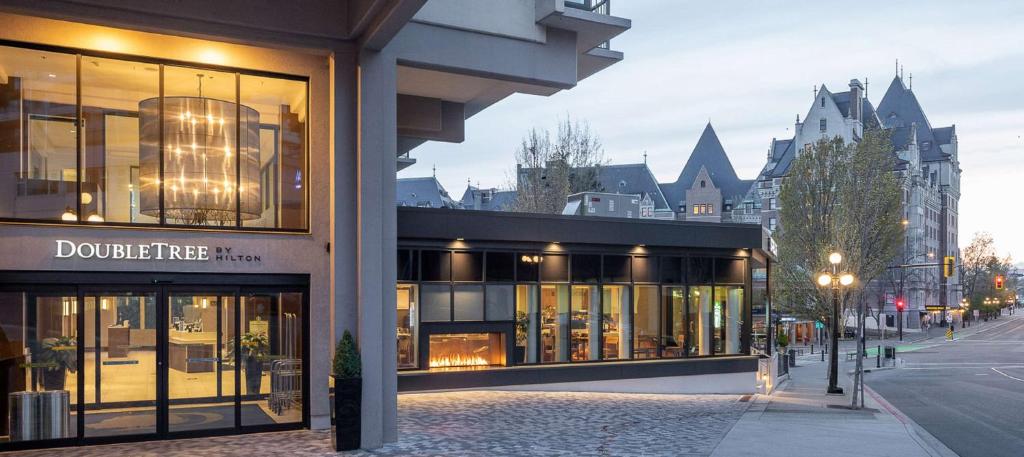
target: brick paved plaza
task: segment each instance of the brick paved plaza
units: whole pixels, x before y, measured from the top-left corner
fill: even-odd
[[[654,395],[587,393],[505,392],[477,391],[403,395],[399,397],[401,441],[372,452],[359,452],[352,455],[417,456],[553,456],[562,455],[585,456],[707,456],[750,405],[735,395]],[[195,457],[287,455],[319,456],[332,454],[329,434],[324,432],[298,431],[185,440],[166,441],[27,452],[19,455],[36,456],[138,456]]]

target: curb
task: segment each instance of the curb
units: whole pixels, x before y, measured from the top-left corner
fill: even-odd
[[[902,423],[910,436],[918,443],[921,448],[931,456],[936,457],[958,457],[958,455],[930,433],[886,400],[880,395],[864,383],[864,392]]]

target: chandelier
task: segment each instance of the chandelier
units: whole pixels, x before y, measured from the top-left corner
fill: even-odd
[[[160,97],[141,101],[139,105],[140,131],[140,213],[160,218],[160,187],[164,189],[164,214],[167,221],[183,225],[231,226],[235,224],[237,208],[242,220],[258,219],[262,215],[260,186],[259,113],[253,108],[227,101],[203,97],[202,90],[203,75],[198,73],[198,96],[163,96],[163,139],[160,138]],[[160,176],[161,145],[163,149],[163,177]],[[236,133],[240,135],[236,151]]]

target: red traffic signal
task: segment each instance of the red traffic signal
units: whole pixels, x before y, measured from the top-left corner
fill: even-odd
[[[995,286],[996,290],[1003,290],[1004,286],[1004,277],[1001,275],[997,275],[995,278]]]
[[[901,312],[905,310],[905,305],[904,300],[900,299],[896,301],[896,307],[897,311]]]

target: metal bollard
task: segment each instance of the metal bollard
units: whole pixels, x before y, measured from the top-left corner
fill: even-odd
[[[814,352],[814,347],[813,342],[810,346],[810,352],[813,356]]]
[[[824,353],[824,351],[820,351],[821,357],[821,361],[824,362],[825,351]]]
[[[876,368],[880,368],[881,367],[880,363],[881,357],[881,345],[877,346],[876,361]]]

